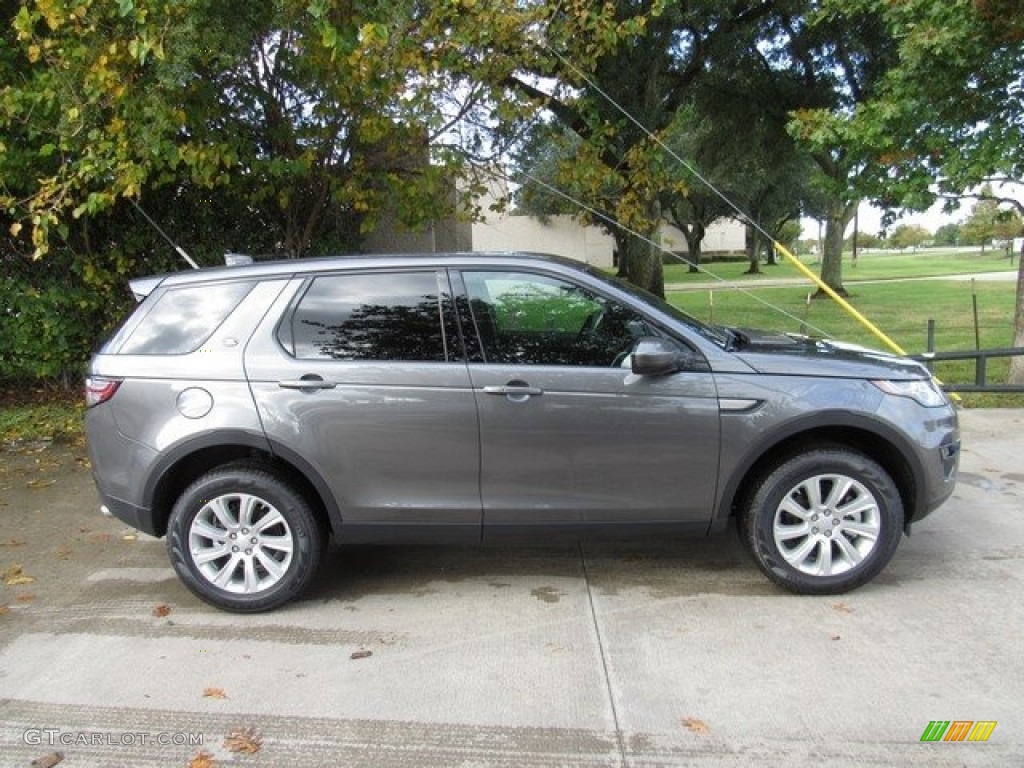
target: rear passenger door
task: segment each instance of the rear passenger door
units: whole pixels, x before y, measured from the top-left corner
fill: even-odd
[[[407,533],[418,536],[443,526],[447,535],[464,534],[468,540],[480,539],[479,452],[477,412],[460,340],[456,327],[448,278],[444,269],[330,273],[302,280],[287,306],[270,315],[254,336],[246,353],[247,372],[265,430],[277,449],[302,456],[329,487],[336,500],[349,537],[390,538]]]

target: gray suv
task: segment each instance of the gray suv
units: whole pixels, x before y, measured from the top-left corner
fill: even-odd
[[[852,589],[874,577],[892,557],[903,531],[938,507],[953,491],[960,447],[956,412],[924,367],[910,360],[833,342],[705,325],[669,305],[576,262],[531,253],[340,257],[211,269],[133,280],[138,307],[92,360],[87,383],[87,434],[95,479],[105,510],[150,535],[166,536],[170,559],[183,583],[203,600],[226,610],[252,612],[276,608],[304,591],[315,576],[326,542],[496,542],[569,536],[722,532],[734,518],[756,562],[769,579],[794,592],[828,594]]]

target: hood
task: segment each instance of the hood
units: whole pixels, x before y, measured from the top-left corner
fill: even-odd
[[[931,375],[923,365],[916,361],[889,353],[839,341],[819,339],[799,335],[744,329],[733,330],[736,339],[732,350],[736,356],[756,370],[764,374],[873,379],[928,379]]]

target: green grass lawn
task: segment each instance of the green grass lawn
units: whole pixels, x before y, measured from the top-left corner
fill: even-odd
[[[854,268],[849,254],[844,254],[844,281],[848,282],[989,272],[1016,269],[1016,260],[1011,264],[1004,251],[988,249],[984,252],[973,250],[928,249],[915,252],[871,251],[861,253]],[[769,267],[762,265],[760,275],[744,275],[748,262],[711,262],[701,266],[709,273],[690,273],[686,264],[665,264],[665,284],[681,284],[710,281],[718,277],[731,281],[755,283],[765,279],[800,277],[795,269],[782,261],[776,266]],[[816,257],[804,256],[801,261],[816,273],[820,272],[820,263]]]
[[[1012,322],[1016,282],[974,282],[953,280],[860,284],[848,283],[849,301],[864,315],[911,355],[926,351],[928,319],[935,319],[935,351],[971,350],[976,349],[972,289],[978,299],[978,331],[981,349],[1012,346]],[[673,291],[667,296],[671,302],[699,319],[720,324],[800,333],[802,324],[806,322],[808,335],[823,335],[884,350],[884,344],[830,299],[807,299],[815,289],[809,283],[805,286],[761,287],[752,286],[742,291],[731,289]],[[965,383],[974,381],[974,361],[937,363],[934,371],[943,381]],[[1024,396],[1000,395],[963,395],[968,405],[1024,407]],[[1005,381],[1008,363],[1006,358],[989,361],[988,380],[997,383]]]

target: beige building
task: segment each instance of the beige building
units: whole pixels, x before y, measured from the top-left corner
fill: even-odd
[[[527,215],[492,212],[491,207],[503,194],[506,187],[502,181],[494,181],[492,192],[478,200],[479,209],[485,212],[481,220],[472,222],[451,220],[437,222],[418,232],[403,231],[395,222],[386,220],[366,238],[365,247],[368,252],[493,252],[524,251],[556,254],[607,269],[613,265],[614,240],[602,227],[584,224],[572,215],[553,215],[542,219]],[[701,246],[704,254],[744,251],[745,246],[745,227],[733,219],[722,219],[709,226]],[[674,227],[664,223],[659,234],[659,241],[665,250],[682,256],[687,250],[685,236]]]

